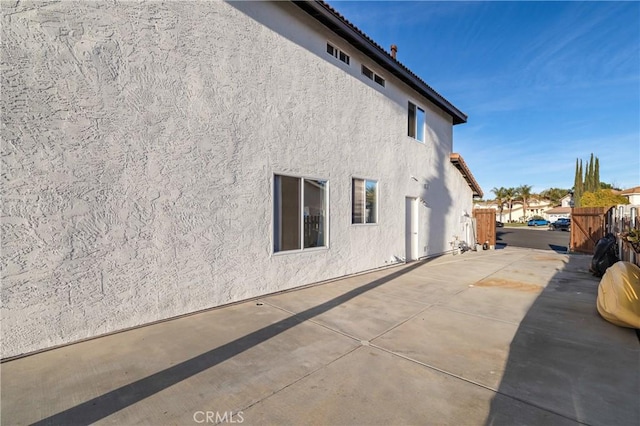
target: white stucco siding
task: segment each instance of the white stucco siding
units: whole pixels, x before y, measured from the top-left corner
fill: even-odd
[[[286,3],[159,2],[155,3],[60,2],[12,6],[4,3],[2,10],[2,264],[2,358],[260,295],[383,266],[394,256],[404,257],[404,196],[424,196],[428,206],[420,206],[421,256],[443,252],[459,223],[451,215],[472,202],[447,159],[451,149],[451,119],[388,75],[385,90],[361,79],[359,61],[368,60],[353,50],[350,69],[325,54],[326,40],[333,36],[294,6]],[[273,253],[273,177],[276,173],[325,179],[329,182],[329,248],[297,253]],[[379,224],[351,226],[351,177],[375,178],[379,183]],[[406,136],[406,99],[413,99],[426,107],[430,130],[423,145]]]

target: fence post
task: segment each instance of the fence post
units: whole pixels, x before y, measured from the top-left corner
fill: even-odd
[[[630,230],[632,229],[636,229],[637,219],[637,208],[635,207],[631,207],[630,212]],[[630,252],[629,261],[632,263],[637,264],[637,254],[636,254],[634,249],[632,248],[628,251]]]

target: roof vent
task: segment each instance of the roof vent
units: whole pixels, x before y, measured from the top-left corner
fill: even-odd
[[[391,44],[391,55],[393,59],[396,59],[397,51],[398,50],[397,45],[393,44],[392,46]]]

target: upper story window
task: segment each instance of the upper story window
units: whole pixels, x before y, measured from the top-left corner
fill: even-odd
[[[375,73],[367,67],[364,65],[362,65],[362,74],[366,76],[368,78],[374,81],[383,87],[385,87],[385,81],[382,77]]]
[[[377,182],[372,180],[367,180],[354,178],[352,181],[352,224],[372,224],[377,223],[377,213],[378,199]]]
[[[339,49],[335,47],[329,43],[327,43],[327,53],[328,53],[343,62],[348,65],[350,64],[350,56],[345,53]]]
[[[274,252],[294,250],[301,250],[310,248],[327,246],[327,188],[328,182],[324,180],[309,179],[279,175],[275,175],[274,184]]]
[[[425,130],[426,124],[425,122],[426,118],[425,111],[421,108],[414,104],[408,101],[408,136],[412,137],[421,142],[425,143]]]

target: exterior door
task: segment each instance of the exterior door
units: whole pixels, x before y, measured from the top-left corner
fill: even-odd
[[[405,204],[406,217],[405,220],[405,259],[407,262],[416,260],[418,256],[418,212],[417,199],[412,197],[406,197]]]

